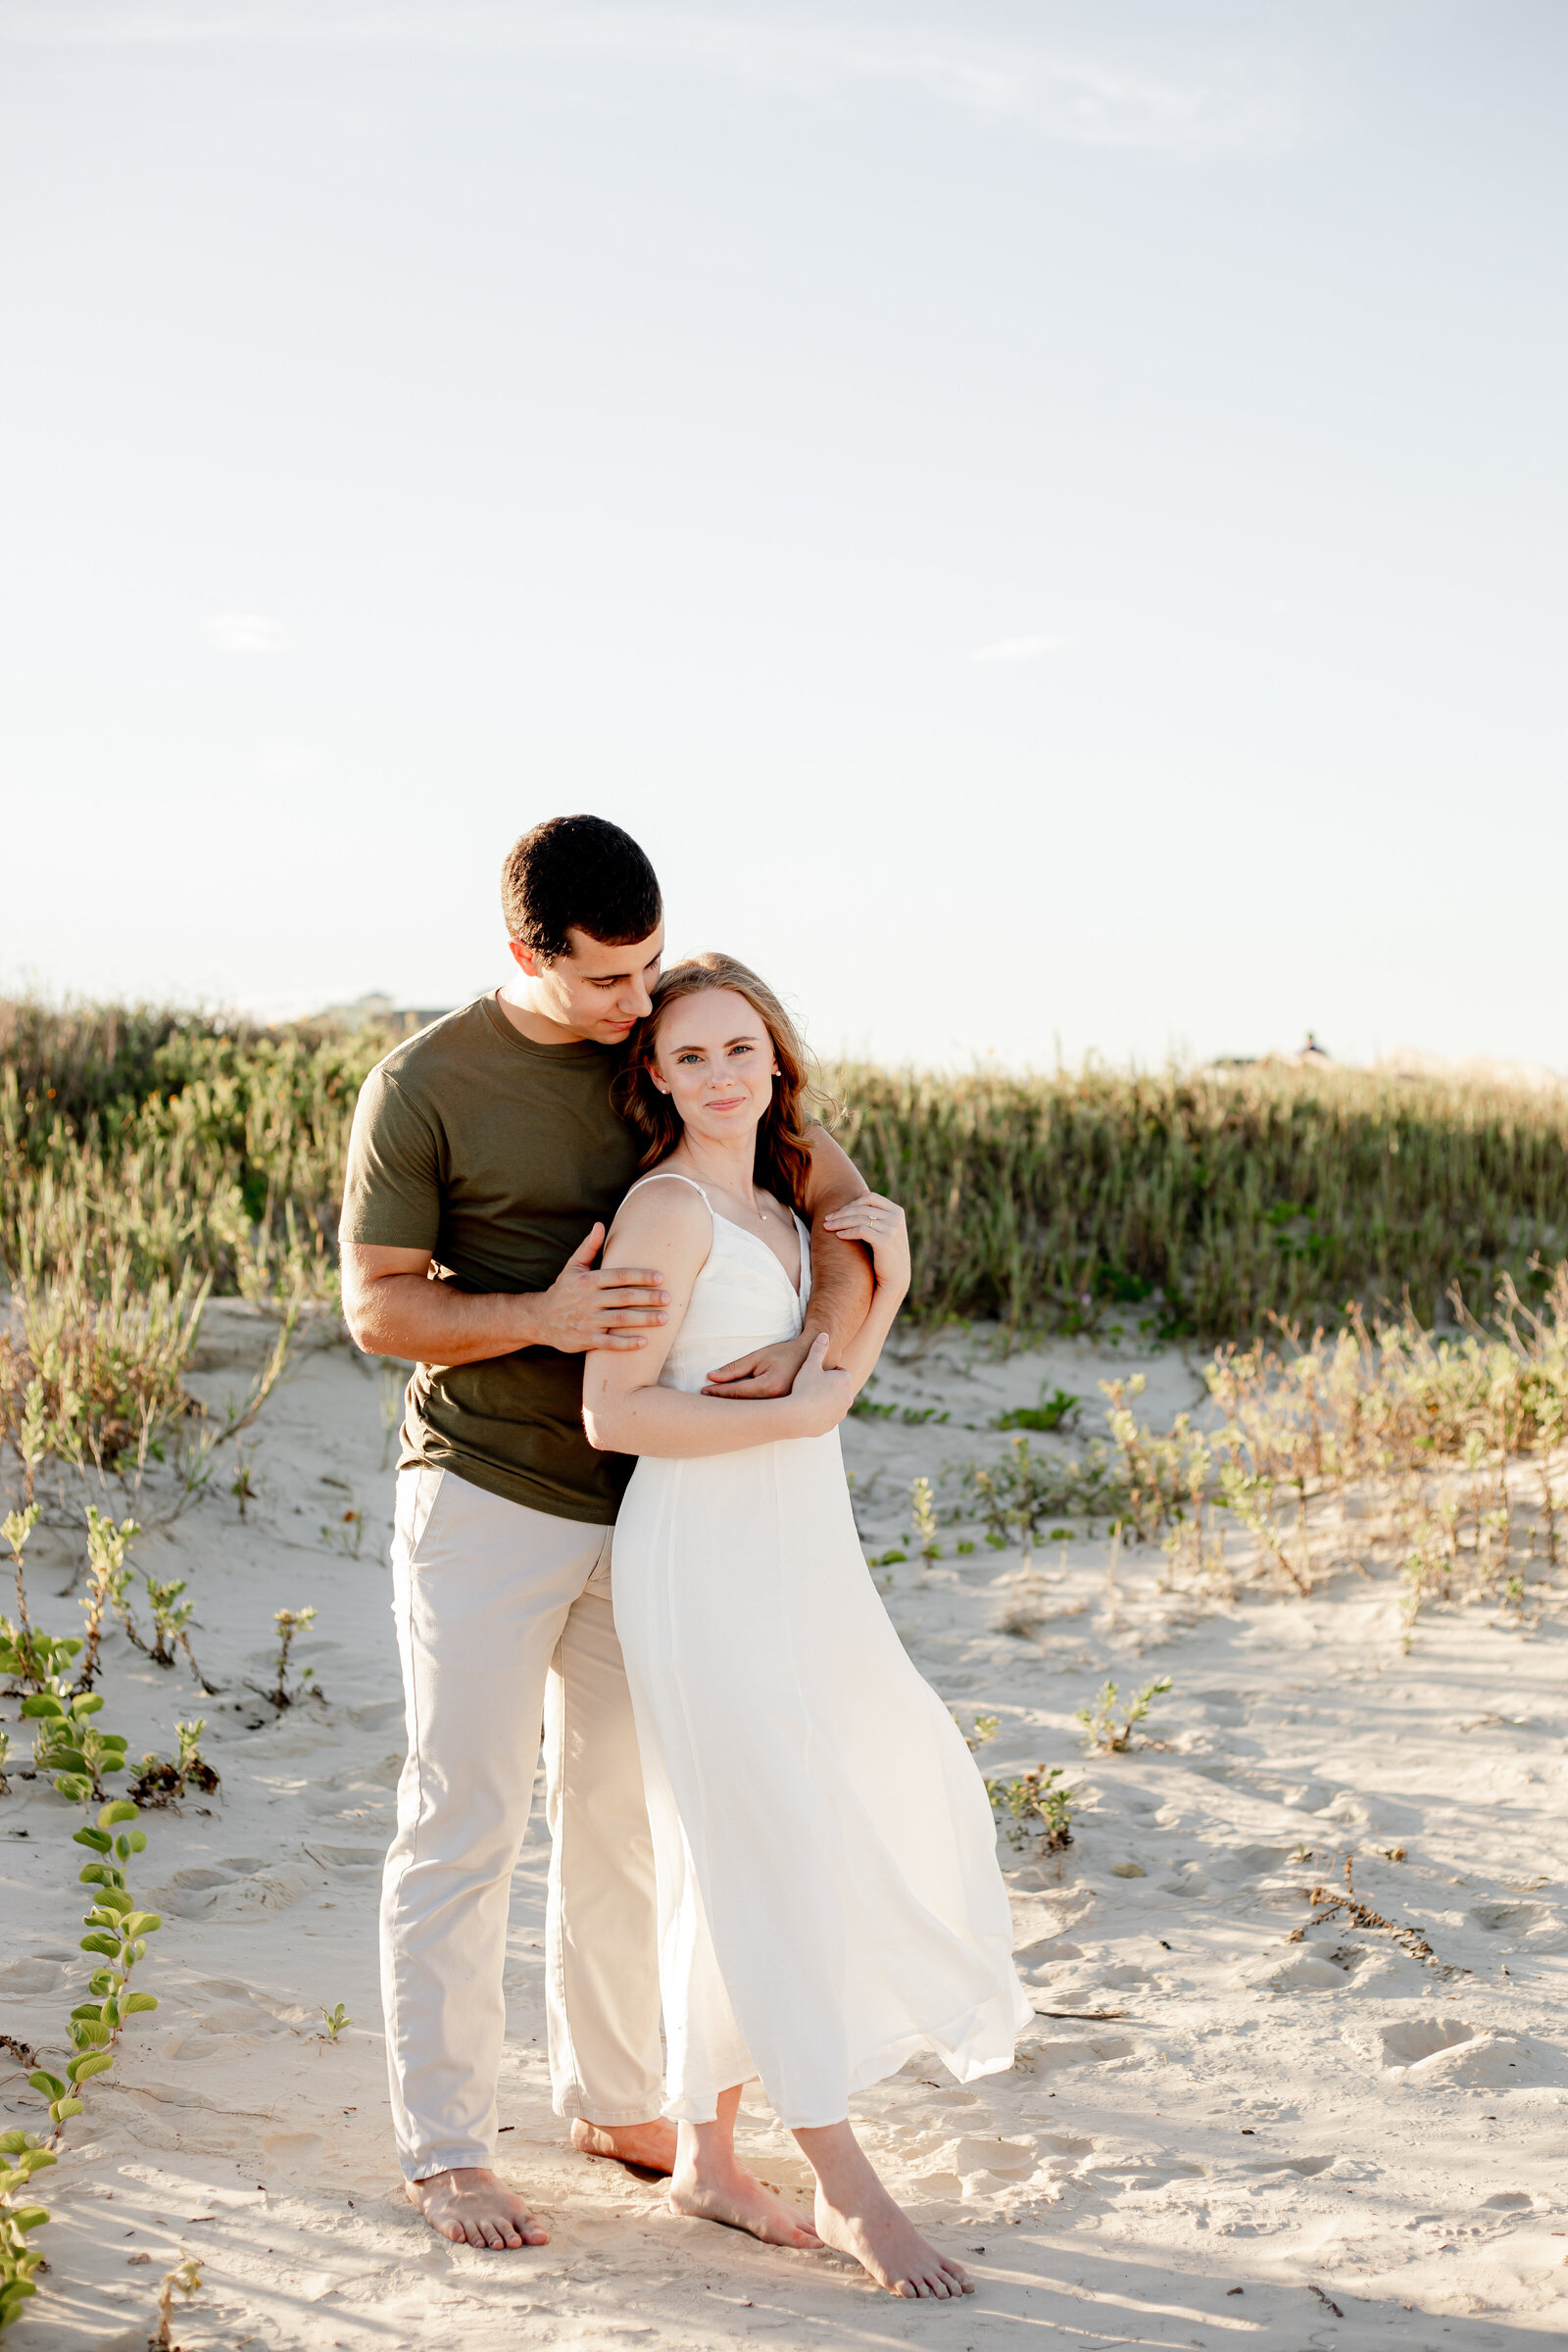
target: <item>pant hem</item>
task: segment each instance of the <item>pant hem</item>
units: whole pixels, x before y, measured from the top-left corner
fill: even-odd
[[[647,2105],[633,2108],[606,2110],[602,2107],[589,2105],[580,2090],[574,2087],[556,2094],[553,2100],[554,2113],[567,2120],[579,2120],[605,2128],[616,2128],[660,2121],[662,2116],[662,2088],[656,2089]]]
[[[474,2168],[488,2169],[493,2165],[495,2150],[486,2148],[458,2150],[429,2158],[400,2158],[400,2165],[406,2181],[412,2184],[434,2177],[444,2172]]]

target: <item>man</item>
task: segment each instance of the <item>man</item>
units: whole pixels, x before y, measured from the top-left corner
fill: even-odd
[[[345,1317],[362,1349],[417,1360],[405,1410],[391,1558],[409,1740],[380,1908],[382,1978],[395,2132],[411,2198],[447,2238],[494,2248],[546,2242],[547,2233],[491,2169],[504,2018],[502,1980],[511,1875],[527,1824],[542,1715],[551,1846],[545,1985],[553,2096],[578,2149],[669,2170],[674,2129],[662,2120],[653,1861],[633,1724],[611,1606],[612,1525],[632,1462],[593,1451],[581,1426],[581,1355],[590,1348],[638,1348],[668,1303],[659,1269],[595,1270],[610,1218],[636,1173],[634,1143],[609,1103],[615,1049],[647,1010],[662,949],[662,896],[648,858],[626,833],[597,817],[553,819],[520,838],[505,862],[502,894],[515,977],[395,1049],[368,1076],[355,1111],[341,1226]],[[802,1338],[715,1371],[713,1387],[732,1396],[783,1395],[817,1333],[828,1333],[830,1362],[863,1320],[873,1288],[867,1258],[823,1223],[866,1189],[843,1152],[819,1127],[812,1135],[812,1298]]]

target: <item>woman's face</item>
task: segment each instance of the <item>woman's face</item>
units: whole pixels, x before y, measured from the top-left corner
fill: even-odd
[[[715,1141],[753,1134],[768,1108],[777,1066],[767,1026],[746,998],[734,990],[718,988],[680,998],[662,1015],[655,1036],[652,1068],[655,1085],[669,1096],[688,1132]]]

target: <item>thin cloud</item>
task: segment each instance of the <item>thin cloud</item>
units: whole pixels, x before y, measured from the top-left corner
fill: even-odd
[[[279,623],[264,616],[251,613],[226,612],[209,616],[204,625],[204,633],[211,644],[224,653],[242,655],[263,654],[277,650],[286,643],[284,631]]]
[[[1213,44],[1201,39],[1076,42],[1039,37],[1012,41],[908,24],[867,29],[853,5],[809,23],[794,7],[716,11],[661,6],[643,8],[503,4],[302,6],[279,0],[266,7],[133,7],[117,0],[88,0],[85,6],[17,9],[0,22],[0,45],[61,48],[267,48],[602,59],[608,64],[690,64],[807,95],[857,85],[903,86],[958,110],[1005,117],[1062,143],[1191,155],[1297,144],[1309,106],[1300,60],[1277,43]]]
[[[1080,641],[1075,634],[1057,632],[1008,638],[972,650],[967,658],[972,662],[990,663],[1012,663],[1033,662],[1067,650]]]

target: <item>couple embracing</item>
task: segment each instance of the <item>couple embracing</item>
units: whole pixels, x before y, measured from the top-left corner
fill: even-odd
[[[706,955],[662,972],[662,902],[647,857],[614,825],[577,815],[539,825],[511,851],[502,883],[514,978],[395,1049],[368,1079],[353,1123],[342,1228],[345,1312],[360,1348],[417,1361],[405,1410],[391,1559],[409,1740],[381,1903],[382,1978],[394,2125],[410,2196],[448,2238],[495,2248],[546,2242],[523,2201],[493,2174],[509,1885],[527,1822],[542,1720],[552,1850],[545,1943],[553,2101],[578,2148],[671,2173],[672,2207],[802,2250],[832,2244],[896,2295],[945,2297],[967,2291],[963,2269],[931,2246],[882,2186],[848,2123],[850,2095],[932,2048],[961,2081],[1007,2067],[1025,2020],[986,1793],[956,1726],[907,1658],[863,1566],[836,1429],[875,1364],[908,1284],[905,1222],[807,1112],[804,1049],[774,992],[730,956]],[[744,2170],[732,2141],[743,2086],[757,2078],[817,2180],[810,2222]]]

